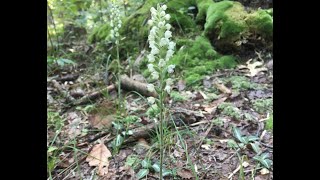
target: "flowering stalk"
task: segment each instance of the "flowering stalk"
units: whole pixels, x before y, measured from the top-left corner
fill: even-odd
[[[171,25],[165,21],[170,20],[170,15],[165,13],[167,6],[165,5],[160,6],[158,3],[156,10],[153,6],[150,10],[151,12],[151,19],[147,22],[152,27],[149,34],[148,38],[149,46],[152,49],[147,57],[150,64],[148,64],[148,69],[151,74],[151,78],[154,80],[159,80],[159,87],[157,88],[152,84],[147,85],[148,90],[152,92],[155,91],[158,93],[158,100],[152,97],[147,98],[150,104],[154,104],[157,100],[160,111],[159,117],[160,121],[159,130],[160,128],[160,177],[162,180],[163,149],[163,124],[165,117],[165,109],[164,102],[166,95],[170,93],[171,89],[171,86],[173,83],[171,78],[168,78],[169,74],[174,72],[175,65],[168,65],[168,62],[173,55],[175,46],[176,44],[170,40],[171,36],[172,38]]]
[[[111,32],[111,37],[114,41],[116,46],[117,56],[118,72],[117,70],[118,92],[118,99],[119,101],[118,106],[121,110],[121,92],[120,94],[121,88],[120,71],[120,67],[119,48],[119,44],[120,38],[119,29],[121,28],[122,24],[121,18],[120,17],[120,13],[119,6],[117,6],[113,1],[111,4],[111,12],[110,21],[110,25],[112,28],[110,32]]]

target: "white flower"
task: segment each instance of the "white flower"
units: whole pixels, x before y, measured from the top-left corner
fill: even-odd
[[[150,10],[152,13],[156,13],[157,12],[155,8],[153,7],[152,6]]]
[[[165,66],[166,63],[164,59],[160,59],[159,62],[158,66],[161,68]]]
[[[151,20],[148,20],[147,24],[151,26],[153,23],[154,22],[150,19]]]
[[[113,29],[116,31],[118,31],[118,28],[116,27]]]
[[[166,81],[166,85],[169,86],[171,86],[173,84],[173,80],[170,78],[169,77]]]
[[[161,16],[165,16],[166,15],[164,11],[161,11],[160,14]]]
[[[147,90],[151,92],[155,91],[154,85],[152,84],[148,84],[147,86]]]
[[[151,63],[155,61],[155,58],[153,54],[149,54],[147,57],[149,62],[151,62]]]
[[[173,50],[169,49],[167,52],[166,57],[166,61],[168,61],[172,56],[174,52]]]
[[[170,24],[167,24],[165,25],[167,30],[170,30],[171,26]]]
[[[151,49],[156,48],[155,41],[154,40],[150,40],[149,42],[149,46]]]
[[[119,37],[119,33],[117,31],[115,35],[117,37]]]
[[[153,29],[150,30],[150,35],[155,36],[156,35],[156,31],[159,29],[155,26],[151,28]]]
[[[165,23],[161,21],[161,22],[158,23],[158,27],[160,27],[160,28],[165,25]]]
[[[153,97],[148,97],[147,99],[149,104],[154,104],[155,102],[155,98]]]
[[[169,65],[168,68],[168,73],[170,74],[174,72],[175,65]]]
[[[173,50],[176,44],[173,42],[169,42],[168,50],[169,48],[169,50]]]
[[[167,30],[165,33],[165,38],[169,38],[172,37],[172,32]]]
[[[148,64],[147,66],[149,71],[151,72],[155,71],[154,70],[153,64]]]
[[[165,38],[161,38],[160,43],[161,48],[162,47],[168,44],[169,40],[170,39]]]
[[[111,27],[114,27],[113,21],[111,21],[110,24]]]
[[[158,48],[154,46],[151,51],[151,54],[158,54],[159,53],[159,49]]]
[[[149,42],[150,41],[154,41],[155,40],[154,36],[150,35],[148,37]]]
[[[165,11],[167,8],[166,4],[165,6],[164,4],[161,8]]]
[[[171,16],[168,14],[166,14],[165,17],[166,20],[170,20]]]
[[[170,86],[166,85],[164,90],[169,94],[170,94],[171,88]]]
[[[156,80],[159,79],[159,73],[155,71],[154,71],[151,73],[152,79]]]
[[[118,26],[118,28],[121,28],[121,23],[119,23]]]

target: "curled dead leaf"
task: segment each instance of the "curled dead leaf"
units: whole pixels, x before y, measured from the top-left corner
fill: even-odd
[[[106,146],[102,143],[101,143],[94,146],[86,159],[87,162],[89,162],[89,166],[98,166],[98,174],[99,176],[103,176],[108,174],[108,170],[109,162],[108,158],[112,156],[111,153]]]
[[[106,128],[110,128],[112,124],[112,123],[115,119],[116,118],[112,115],[103,116],[99,115],[92,115],[94,116],[89,116],[89,122],[93,128],[94,127],[100,129]]]
[[[185,179],[190,179],[194,176],[193,175],[190,170],[185,169],[181,169],[177,171],[177,174],[181,177]]]

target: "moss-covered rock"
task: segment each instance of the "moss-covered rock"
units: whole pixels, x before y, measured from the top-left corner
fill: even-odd
[[[260,9],[253,13],[248,16],[247,21],[246,21],[252,33],[258,34],[268,39],[273,37],[273,23],[272,10],[262,10]]]
[[[250,13],[246,11],[244,7],[241,3],[233,1],[223,1],[214,3],[209,1],[202,0],[202,1],[199,0],[198,6],[199,8],[199,12],[197,16],[197,20],[201,21],[205,16],[206,20],[204,27],[204,35],[209,38],[214,45],[217,49],[223,52],[228,51],[232,51],[241,49],[242,42],[244,42],[248,39],[252,39],[251,36],[254,35],[262,36],[265,40],[271,40],[273,35],[273,25],[272,10],[260,10],[254,11]],[[256,40],[258,36],[254,36],[254,40]],[[206,13],[203,12],[207,9]]]
[[[222,1],[217,3],[213,3],[207,10],[206,22],[204,28],[204,33],[211,41],[216,42],[218,45],[223,44],[233,45],[235,41],[240,40],[242,35],[247,32],[248,28],[245,21],[245,18],[247,14],[243,7],[240,3],[231,1]]]
[[[210,5],[214,3],[213,2],[212,0],[196,0],[198,9],[198,13],[196,17],[196,19],[197,23],[204,24],[204,23],[206,19],[207,11]]]

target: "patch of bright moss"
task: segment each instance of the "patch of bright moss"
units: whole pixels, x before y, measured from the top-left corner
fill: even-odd
[[[173,101],[178,102],[182,102],[187,100],[187,97],[186,97],[182,95],[178,92],[177,91],[173,91],[170,93],[170,97],[171,97]]]
[[[219,39],[224,40],[228,42],[232,42],[240,38],[241,34],[245,32],[247,28],[246,24],[244,20],[247,14],[243,6],[239,2],[227,1],[222,1],[213,4],[208,8],[204,33],[209,37],[213,37]]]
[[[238,42],[242,40],[247,38],[252,34],[257,34],[262,35],[264,39],[272,40],[273,28],[273,17],[272,19],[273,9],[265,10],[258,10],[251,13],[247,12],[242,4],[238,2],[232,1],[222,1],[214,3],[209,3],[211,2],[205,0],[201,1],[199,0],[198,6],[199,12],[197,17],[199,21],[206,16],[206,21],[204,27],[204,35],[214,42],[216,47],[219,49],[238,49],[239,47]]]
[[[235,67],[237,63],[235,58],[232,56],[221,56],[216,52],[211,44],[208,39],[202,36],[196,36],[195,40],[189,39],[184,39],[178,40],[178,45],[183,48],[176,52],[176,53],[169,62],[169,64],[176,64],[176,71],[181,71],[186,81],[186,84],[189,86],[196,83],[197,84],[202,81],[203,76],[213,73],[217,69],[231,68]]]
[[[200,23],[204,22],[206,18],[206,14],[208,9],[211,4],[213,4],[213,1],[211,0],[197,0],[198,13],[196,19],[197,22]]]
[[[197,74],[190,74],[192,75],[187,76],[185,80],[186,81],[186,85],[190,86],[190,85],[198,83],[199,81],[203,79],[203,77],[201,75]]]
[[[273,129],[273,116],[272,114],[266,122],[265,127],[267,130],[272,131]]]
[[[236,107],[231,103],[221,103],[218,107],[219,110],[221,110],[221,114],[229,116],[238,120],[240,120],[242,115],[241,114],[241,110]]]
[[[261,10],[261,9],[249,15],[247,22],[249,26],[251,31],[255,33],[259,34],[266,38],[272,38],[273,36],[273,21],[272,12],[270,15],[270,11],[266,10]]]
[[[152,106],[147,109],[146,114],[147,115],[150,117],[156,117],[160,112],[160,111],[159,107],[155,104],[152,105]]]
[[[257,84],[255,83],[251,83],[249,79],[245,77],[241,76],[233,76],[229,78],[228,77],[227,82],[231,82],[232,85],[232,89],[239,90],[239,91],[242,90],[254,89],[258,89],[262,88]]]
[[[273,99],[257,99],[253,101],[253,109],[259,113],[263,113],[272,112],[273,110]]]

